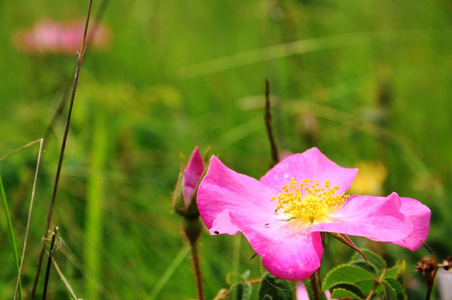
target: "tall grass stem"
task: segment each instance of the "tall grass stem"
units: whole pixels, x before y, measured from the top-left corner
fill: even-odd
[[[84,249],[84,257],[86,265],[86,269],[87,279],[85,289],[86,293],[85,297],[88,299],[98,299],[98,287],[94,284],[99,282],[100,267],[99,266],[100,258],[97,250],[102,243],[102,235],[103,227],[102,223],[103,201],[105,193],[104,186],[104,167],[107,157],[106,148],[107,150],[107,139],[106,120],[101,111],[97,111],[95,117],[92,140],[92,152],[90,173],[88,181],[86,201],[86,220],[85,225],[86,231]]]

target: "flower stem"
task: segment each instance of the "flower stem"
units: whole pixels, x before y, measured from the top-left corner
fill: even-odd
[[[431,269],[427,272],[425,272],[424,277],[426,283],[427,289],[426,300],[429,300],[431,296],[434,284],[438,269],[438,265],[437,262],[436,257],[432,249],[425,243],[423,245],[429,252],[431,256]]]
[[[430,300],[430,299],[432,292],[433,288],[432,287],[428,287],[427,289],[426,300]]]
[[[203,286],[202,277],[202,272],[201,272],[199,255],[198,246],[196,242],[194,244],[190,244],[192,258],[193,262],[193,266],[195,273],[195,279],[197,288],[198,298],[200,300],[204,300]]]
[[[315,300],[321,300],[321,283],[320,272],[320,268],[319,268],[311,275],[310,282],[312,290],[313,295]]]
[[[195,274],[195,280],[197,289],[198,299],[203,300],[205,299],[203,289],[202,274],[200,264],[200,259],[198,245],[198,240],[202,231],[201,220],[200,222],[199,216],[195,218],[185,218],[184,223],[184,233],[189,241],[191,254],[193,263],[193,267]]]
[[[366,299],[366,300],[370,300],[375,292],[377,288],[381,283],[384,278],[385,275],[387,271],[387,269],[384,269],[379,279],[374,282],[374,285],[372,289]]]

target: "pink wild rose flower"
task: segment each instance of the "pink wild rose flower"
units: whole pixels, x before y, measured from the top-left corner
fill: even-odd
[[[371,240],[392,243],[409,249],[413,251],[420,247],[426,239],[429,232],[430,210],[415,199],[401,197],[396,193],[383,197],[353,195],[349,196],[345,194],[359,170],[340,167],[329,159],[316,148],[312,148],[302,153],[289,156],[276,165],[259,180],[238,173],[226,167],[217,157],[213,156],[206,175],[198,187],[197,202],[200,215],[209,230],[210,234],[226,234],[233,235],[240,232],[247,238],[255,252],[262,257],[263,266],[273,275],[283,279],[296,281],[308,279],[320,266],[323,250],[320,232],[332,232],[366,237]]]

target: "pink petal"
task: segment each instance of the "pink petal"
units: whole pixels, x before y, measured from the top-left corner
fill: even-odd
[[[213,223],[209,231],[211,235],[216,234],[223,234],[234,235],[241,231],[241,227],[240,229],[241,224],[237,222],[227,209],[226,209],[217,215],[217,216],[213,221]]]
[[[331,219],[319,224],[315,224],[311,226],[311,231],[335,232],[367,237],[372,240],[386,242],[393,241],[397,241],[408,236],[413,230],[413,225],[409,217],[405,216],[401,211],[401,199],[395,192],[387,197],[361,196],[352,195],[343,207],[328,217]]]
[[[215,226],[215,231],[222,233],[231,233],[231,224],[241,229],[243,225],[260,224],[264,224],[271,221],[274,216],[274,212],[276,208],[276,204],[270,201],[272,196],[276,193],[255,179],[245,175],[236,172],[228,168],[216,157],[212,156],[210,164],[206,175],[203,179],[198,188],[197,199],[198,208],[202,219],[210,230],[214,224],[214,220],[218,218],[222,212],[228,210],[228,215],[222,215],[222,218],[216,221]],[[234,216],[234,221],[231,221],[230,215]]]
[[[343,168],[330,160],[316,148],[311,148],[303,153],[291,155],[279,163],[270,170],[259,180],[265,185],[273,187],[279,191],[281,187],[289,183],[292,177],[300,183],[303,179],[309,179],[316,180],[321,184],[328,180],[329,180],[332,186],[337,185],[340,189],[338,190],[339,194],[345,193],[356,176],[358,169]]]
[[[293,230],[286,228],[286,224],[281,223],[271,223],[267,226],[261,226],[260,228],[256,226],[242,228],[243,233],[250,243],[252,247],[261,258],[263,266],[273,275],[282,279],[296,281],[308,279],[320,266],[323,251],[320,233],[315,232],[311,234],[306,234],[306,232]]]
[[[263,266],[272,274],[277,277],[288,280],[304,280],[310,277],[320,266],[323,249],[320,234],[316,232],[310,234],[297,227],[291,227],[291,224],[285,221],[274,219],[265,224],[259,223],[250,225],[242,223],[226,209],[214,220],[213,225],[209,232],[212,234],[234,234],[238,232],[242,232],[249,242],[253,249],[262,259]]]
[[[189,204],[194,193],[199,180],[204,170],[204,164],[201,156],[198,147],[196,147],[192,153],[187,166],[184,172],[184,198]]]
[[[413,230],[411,234],[404,238],[396,241],[391,241],[391,243],[404,247],[413,251],[419,248],[426,240],[428,235],[431,212],[429,208],[424,205],[417,200],[410,198],[401,197],[402,203],[400,210],[402,213],[410,219],[413,225]]]
[[[299,281],[296,285],[296,299],[299,300],[309,300],[309,295],[307,290],[306,287],[303,282]]]

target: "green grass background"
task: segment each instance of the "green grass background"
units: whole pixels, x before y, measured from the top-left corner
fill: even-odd
[[[185,254],[185,242],[181,234],[181,218],[171,211],[171,193],[178,175],[180,150],[188,155],[197,144],[203,151],[208,145],[231,168],[257,178],[265,174],[271,162],[263,118],[265,77],[270,81],[275,136],[280,149],[298,153],[314,145],[340,165],[351,167],[361,161],[382,161],[388,170],[383,193],[397,192],[420,200],[432,209],[431,231],[427,242],[441,259],[452,252],[450,237],[452,232],[450,203],[452,170],[451,116],[452,112],[452,4],[445,0],[421,1],[250,0],[246,1],[135,1],[109,1],[103,20],[113,31],[113,43],[107,51],[99,52],[88,50],[82,68],[52,225],[60,228],[59,248],[54,256],[78,297],[88,299],[188,299],[196,297],[190,259]],[[0,157],[43,136],[73,76],[76,56],[53,55],[31,56],[19,52],[12,46],[11,35],[17,28],[29,28],[39,19],[50,18],[62,21],[85,18],[88,1],[7,1],[0,1]],[[56,123],[45,143],[24,269],[23,285],[25,296],[32,284],[55,174],[66,113]],[[207,299],[211,299],[220,288],[227,287],[225,279],[235,261],[240,262],[237,272],[250,270],[252,278],[261,276],[259,258],[248,262],[253,253],[248,243],[229,236],[210,237],[205,232],[200,242]],[[0,165],[18,248],[22,246],[37,146],[20,152]],[[371,247],[391,261],[408,259],[407,282],[411,299],[423,298],[424,289],[421,277],[413,272],[415,261],[428,253],[423,248],[414,253],[391,245],[374,244],[356,237],[358,245]],[[16,265],[9,241],[6,221],[3,215],[0,219],[0,299],[11,298],[14,292]],[[325,265],[332,266],[345,262],[351,254],[345,246],[332,242],[325,252]],[[69,299],[69,293],[53,269],[49,289],[50,299]],[[175,271],[168,281],[159,281],[168,269]],[[94,1],[94,16],[101,2]],[[156,284],[162,287],[157,294]]]

